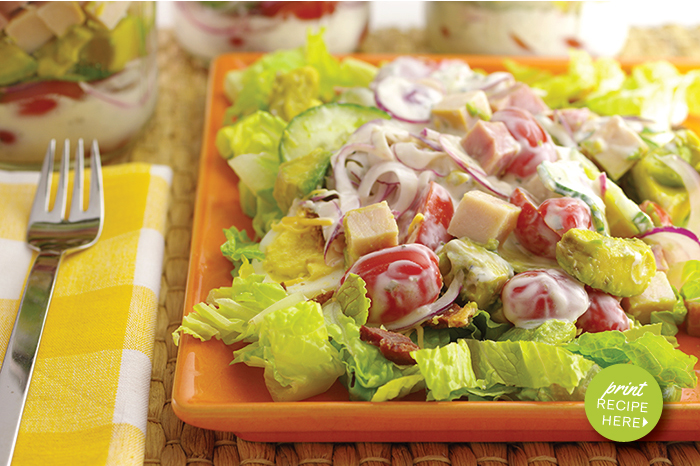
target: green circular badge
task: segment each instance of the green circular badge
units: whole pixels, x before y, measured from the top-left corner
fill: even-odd
[[[658,384],[651,374],[640,367],[628,364],[617,364],[604,369],[594,376],[587,389],[585,397],[585,410],[588,420],[597,432],[608,439],[619,442],[625,442],[636,441],[650,432],[656,425],[660,418],[663,406],[663,399],[661,390]]]

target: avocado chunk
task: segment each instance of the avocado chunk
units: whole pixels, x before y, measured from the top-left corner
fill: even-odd
[[[301,198],[305,196],[321,185],[329,165],[332,152],[319,148],[314,150],[305,156],[298,157],[281,164],[276,179],[273,192],[273,196],[282,212],[287,212],[291,206],[294,198]]]
[[[466,302],[474,302],[478,305],[479,309],[486,310],[497,301],[504,285],[515,274],[511,265],[497,254],[487,249],[483,246],[465,237],[451,240],[443,246],[438,255],[441,272],[444,278],[445,284],[449,286],[461,270],[463,274],[463,285],[460,295],[460,299]]]
[[[38,68],[37,72],[38,76],[42,78],[55,79],[62,78],[71,73],[75,65],[79,62],[82,49],[92,40],[94,33],[88,28],[84,26],[73,26],[63,36],[47,43],[38,50],[35,55],[38,61]]]
[[[563,235],[556,248],[556,260],[565,271],[585,284],[615,296],[630,297],[639,295],[647,288],[656,272],[656,262],[650,246],[636,238],[621,238],[606,236],[588,229],[570,229]]]
[[[12,84],[32,76],[36,73],[38,66],[37,61],[30,55],[14,44],[7,42],[0,42],[0,61],[3,65],[0,68],[0,85],[4,86]]]
[[[646,156],[633,167],[630,173],[632,182],[638,199],[647,199],[660,205],[671,217],[675,225],[684,225],[690,211],[688,194],[679,175],[664,163],[662,159],[666,154],[662,151],[656,151]]]

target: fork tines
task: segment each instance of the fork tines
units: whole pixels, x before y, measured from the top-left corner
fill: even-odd
[[[56,140],[52,139],[49,143],[41,171],[41,176],[31,213],[31,219],[41,215],[45,221],[58,222],[65,219],[67,200],[67,186],[70,161],[70,141],[65,139],[59,174],[58,187],[53,209],[49,209],[50,205],[52,173],[54,169],[56,146]],[[84,146],[83,139],[79,139],[77,143],[71,209],[69,215],[70,220],[78,221],[84,218],[92,218],[101,216],[103,210],[101,164],[99,148],[96,140],[92,141],[90,165],[91,169],[90,188],[87,210],[83,210],[84,172]]]

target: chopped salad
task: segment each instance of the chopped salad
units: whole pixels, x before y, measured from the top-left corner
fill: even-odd
[[[265,382],[273,401],[296,401],[320,394],[340,379],[352,400],[388,401],[424,390],[427,400],[582,400],[589,380],[601,369],[620,362],[638,365],[650,372],[661,386],[666,401],[680,401],[682,389],[697,387],[696,357],[680,351],[675,336],[681,327],[692,336],[700,335],[700,138],[678,124],[700,107],[700,79],[695,72],[682,74],[667,62],[644,63],[626,74],[617,62],[573,51],[568,72],[559,75],[507,61],[503,72],[485,73],[460,60],[400,57],[376,66],[354,57],[339,59],[328,54],[321,34],[310,34],[304,47],[267,54],[246,69],[228,72],[224,88],[232,104],[216,137],[217,148],[237,175],[242,210],[252,218],[253,231],[226,229],[222,254],[232,262],[232,285],[215,289],[185,317],[173,335],[176,345],[183,334],[235,344],[232,362],[263,368]]]

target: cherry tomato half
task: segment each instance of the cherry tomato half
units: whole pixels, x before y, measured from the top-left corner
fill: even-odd
[[[420,222],[409,234],[406,242],[423,244],[433,250],[453,238],[447,231],[447,229],[454,214],[454,206],[451,196],[445,187],[433,181],[432,180],[427,189],[418,202],[418,206],[415,212],[410,211],[411,220],[416,214],[420,214],[424,217]]]
[[[624,331],[630,329],[630,321],[622,308],[618,299],[611,295],[602,291],[586,286],[585,288],[588,294],[590,304],[585,313],[580,316],[576,322],[576,326],[585,332],[594,333],[603,331],[614,330]]]
[[[589,307],[588,295],[583,285],[562,271],[555,269],[540,269],[519,273],[507,281],[501,293],[503,305],[503,311],[505,318],[515,325],[522,328],[533,328],[550,319],[558,319],[574,323]]]
[[[302,20],[307,20],[318,19],[331,14],[335,11],[338,2],[332,1],[265,1],[259,3],[258,8],[261,15],[271,17],[277,16],[282,17],[293,15]]]
[[[392,322],[409,314],[420,306],[432,303],[436,300],[442,287],[442,277],[439,270],[438,257],[430,248],[418,243],[397,246],[376,251],[360,257],[346,273],[359,275],[366,282],[367,294],[371,301],[369,312],[368,324],[377,325]]]
[[[534,203],[527,193],[520,188],[516,188],[509,199],[511,203],[521,208],[521,212],[518,216],[516,227],[513,232],[517,239],[525,249],[537,255],[553,259],[556,257],[556,244],[561,239],[561,235],[551,229],[546,223],[543,217]]]
[[[538,165],[544,160],[555,161],[557,157],[555,147],[549,135],[544,130],[531,113],[519,108],[507,107],[493,113],[490,121],[500,121],[504,123],[513,137],[521,144],[521,148],[512,161],[506,168],[505,173],[510,173],[525,178],[535,174]]]
[[[541,204],[538,210],[545,222],[549,227],[560,235],[562,235],[572,228],[588,229],[592,226],[590,209],[586,203],[579,199],[567,197],[545,199]]]
[[[521,207],[521,211],[518,217],[514,234],[523,247],[534,254],[553,259],[556,257],[556,245],[566,231],[573,228],[591,229],[591,219],[590,208],[581,200],[569,197],[553,198],[547,199],[537,208],[527,193],[520,188],[516,188],[510,198],[510,202],[515,205]]]

